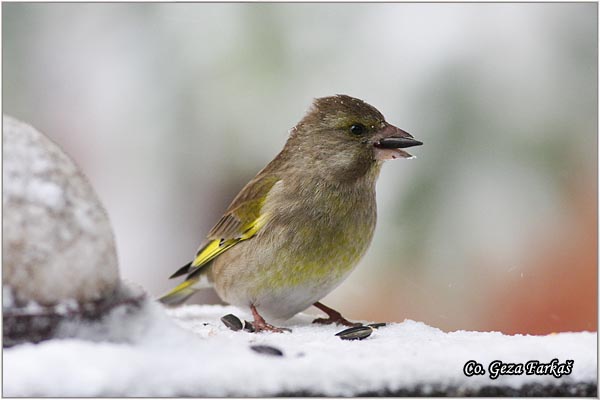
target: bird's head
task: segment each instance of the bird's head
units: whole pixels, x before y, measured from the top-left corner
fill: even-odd
[[[413,157],[404,148],[421,145],[420,141],[416,140],[408,133],[386,122],[384,117],[377,109],[363,101],[346,95],[337,95],[316,99],[305,116],[293,129],[287,146],[289,151],[301,156],[309,163],[314,162],[315,166],[329,168],[333,173],[351,176],[357,176],[385,160]]]

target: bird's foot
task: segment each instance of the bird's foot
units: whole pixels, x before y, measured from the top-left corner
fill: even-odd
[[[360,326],[363,324],[359,323],[355,323],[348,320],[344,318],[340,315],[339,318],[331,318],[333,317],[325,318],[318,318],[314,320],[313,319],[313,323],[318,324],[340,324],[351,327]]]
[[[278,333],[291,332],[291,330],[287,328],[282,328],[276,327],[268,323],[264,322],[265,323],[260,323],[254,320],[253,324],[252,324],[254,328],[254,332],[262,332],[260,331]]]
[[[318,318],[312,321],[313,323],[320,324],[340,324],[352,327],[356,326],[360,326],[363,324],[359,323],[352,322],[344,318],[339,312],[328,307],[319,302],[313,304],[328,315],[328,318]]]
[[[250,308],[254,318],[252,325],[255,332],[262,332],[260,331],[269,332],[282,333],[287,332],[291,332],[291,329],[286,328],[282,328],[276,327],[266,322],[263,317],[259,314],[254,305],[251,305]]]

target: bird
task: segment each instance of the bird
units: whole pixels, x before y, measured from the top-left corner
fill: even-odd
[[[323,304],[319,301],[345,280],[366,252],[372,240],[377,218],[376,182],[385,160],[414,157],[403,149],[424,144],[405,131],[389,123],[377,109],[364,101],[347,95],[339,94],[315,99],[304,116],[289,132],[289,136],[282,150],[251,180],[240,191],[208,234],[191,261],[176,271],[170,278],[186,276],[184,281],[158,299],[164,305],[173,306],[181,304],[200,289],[212,286],[225,302],[250,311],[254,319],[252,323],[255,331],[283,332],[286,328],[279,328],[266,320],[286,320],[314,305],[326,314],[328,318],[316,318],[313,323],[327,324],[358,325],[343,317],[339,312]]]

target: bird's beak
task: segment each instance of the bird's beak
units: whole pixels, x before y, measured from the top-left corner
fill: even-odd
[[[414,139],[412,135],[392,125],[387,124],[375,137],[375,140],[373,144],[375,152],[375,160],[387,160],[399,158],[412,158],[413,156],[407,152],[400,149],[422,145],[423,143]]]

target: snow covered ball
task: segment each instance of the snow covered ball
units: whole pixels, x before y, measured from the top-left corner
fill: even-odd
[[[9,287],[18,303],[27,303],[33,301],[41,305],[52,305],[67,300],[74,300],[79,303],[98,300],[117,289],[119,281],[116,251],[112,230],[108,217],[92,187],[75,163],[50,139],[30,126],[13,118],[3,116],[3,284]]]

